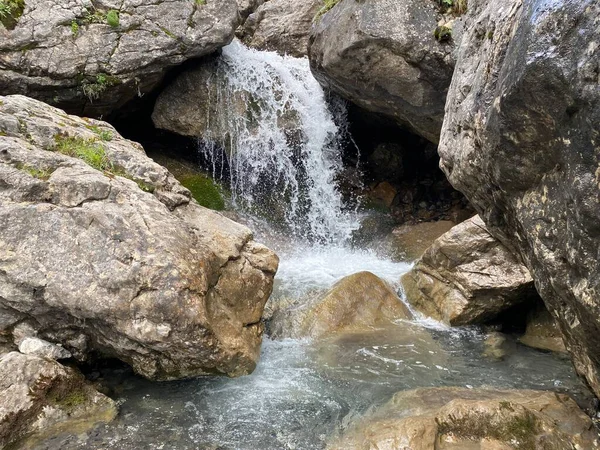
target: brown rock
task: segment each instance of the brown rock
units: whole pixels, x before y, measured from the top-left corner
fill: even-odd
[[[452,221],[424,222],[416,224],[406,224],[394,229],[391,234],[385,241],[385,248],[389,250],[389,255],[399,260],[411,261],[420,258],[428,247],[432,245],[435,240],[448,231],[455,225]]]
[[[488,321],[504,310],[519,303],[532,300],[536,295],[532,280],[526,267],[517,261],[503,245],[490,235],[480,218],[477,216],[456,226],[436,240],[426,251],[411,271],[402,277],[402,281],[408,301],[425,314],[453,325],[461,325]]]
[[[369,198],[389,209],[392,205],[397,193],[396,189],[388,182],[384,180],[384,182],[379,183],[372,189],[368,193]]]
[[[276,323],[271,325],[277,337],[303,337],[322,338],[338,333],[352,333],[386,327],[396,320],[412,318],[412,314],[390,286],[374,274],[365,271],[348,276],[336,283],[328,292],[303,300],[301,304],[291,308],[288,303],[284,309],[274,312],[271,320]]]
[[[341,437],[328,445],[328,450],[360,450],[367,449],[390,450],[406,449],[415,450],[464,450],[468,449],[491,450],[556,449],[565,450],[574,448],[592,450],[600,448],[596,431],[591,419],[568,396],[551,392],[524,390],[492,390],[449,387],[445,388],[422,388],[398,393],[382,407],[351,424]]]
[[[0,357],[0,433],[0,448],[19,442],[20,448],[31,448],[35,442],[62,432],[81,433],[99,423],[112,421],[117,413],[116,405],[111,399],[96,391],[85,381],[84,377],[73,369],[67,368],[52,360],[32,355],[26,355],[16,352],[12,352]]]
[[[0,329],[16,343],[33,336],[61,346],[81,360],[96,352],[129,363],[137,373],[152,379],[173,379],[220,373],[234,376],[251,372],[257,363],[262,339],[261,314],[270,294],[278,259],[270,250],[252,240],[251,230],[197,204],[183,186],[165,169],[147,157],[140,145],[122,138],[109,124],[68,115],[44,103],[20,96],[0,96]]]

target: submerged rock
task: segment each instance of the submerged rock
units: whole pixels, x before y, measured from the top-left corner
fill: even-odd
[[[384,281],[372,273],[364,271],[348,276],[340,280],[328,292],[303,299],[296,305],[283,301],[280,309],[275,308],[272,314],[270,327],[272,334],[278,337],[302,337],[321,338],[338,333],[353,333],[378,328],[383,328],[400,319],[411,319],[412,315],[408,309],[390,286]]]
[[[176,0],[166,2],[144,3],[128,0],[121,2],[63,2],[58,8],[56,2],[45,0],[32,1],[26,0],[22,9],[13,11],[14,21],[0,25],[2,52],[0,68],[0,91],[4,94],[24,94],[65,108],[72,112],[99,115],[109,113],[135,97],[151,90],[159,84],[168,69],[190,59],[209,54],[230,42],[238,22],[238,8],[235,0],[204,1]]]
[[[364,449],[393,450],[401,449],[422,450],[495,449],[499,450],[550,449],[582,449],[591,450],[600,448],[597,432],[591,420],[568,396],[551,392],[524,390],[494,390],[447,387],[443,388],[423,388],[400,392],[380,408],[351,424],[341,437],[327,446],[329,450],[360,450]]]
[[[308,48],[308,41],[314,18],[323,6],[322,0],[269,0],[256,9],[253,13],[249,15],[241,30],[237,33],[239,38],[248,46],[262,50],[275,51],[297,57],[307,56]]]
[[[367,0],[363,1],[343,0],[316,21],[309,45],[309,57],[313,74],[323,85],[365,109],[388,116],[432,142],[438,141],[444,114],[444,103],[454,68],[453,42],[441,43],[434,38],[434,31],[442,18],[438,5],[429,0]]]
[[[46,104],[21,96],[0,97],[0,224],[0,313],[2,332],[18,343],[31,335],[61,345],[77,359],[86,359],[91,352],[118,358],[134,367],[136,372],[151,379],[170,379],[222,373],[234,376],[252,372],[258,359],[262,335],[261,314],[269,296],[278,262],[276,255],[253,240],[251,230],[197,204],[168,171],[147,157],[140,145],[122,138],[111,126],[103,122],[70,116]]]
[[[542,304],[540,306],[531,311],[528,318],[525,334],[519,338],[519,342],[530,347],[562,353],[566,351],[561,332],[555,320],[546,308]]]
[[[395,259],[406,261],[411,261],[420,258],[423,254],[434,242],[438,238],[455,226],[455,222],[445,220],[430,222],[424,222],[416,224],[407,224],[394,228],[390,234],[379,248],[382,250],[387,250],[387,254]]]
[[[484,220],[490,232],[512,250],[525,262],[547,307],[558,323],[577,370],[600,396],[600,264],[597,245],[600,240],[599,159],[600,90],[599,86],[600,58],[599,2],[594,0],[564,1],[513,0],[501,2],[469,1],[473,21],[462,40],[456,69],[448,99],[440,146],[441,165],[453,186],[465,194]]]
[[[476,216],[456,226],[436,240],[425,252],[413,269],[401,278],[407,299],[415,307],[427,315],[452,325],[461,325],[484,322],[492,319],[503,311],[519,303],[532,300],[536,297],[533,281],[526,267],[518,261],[500,242],[490,235],[481,219]]]
[[[35,442],[62,432],[81,433],[99,423],[112,421],[117,413],[116,405],[112,400],[98,392],[85,382],[84,377],[73,369],[65,367],[54,361],[37,356],[12,352],[0,357],[0,444],[0,449],[11,444],[11,448],[30,448]]]

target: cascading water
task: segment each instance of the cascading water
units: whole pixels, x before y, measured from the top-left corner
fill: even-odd
[[[207,131],[200,145],[200,149],[206,159],[212,163],[215,177],[223,176],[222,168],[225,162],[229,169],[229,183],[235,207],[262,212],[272,219],[278,216],[293,234],[320,243],[344,242],[358,226],[354,215],[345,211],[341,195],[336,187],[335,178],[342,168],[341,153],[345,108],[336,108],[336,116],[329,110],[323,89],[311,75],[307,60],[249,49],[237,40],[225,48],[217,64],[217,79],[222,80],[213,99],[219,114],[210,118]],[[227,130],[226,143],[216,136],[213,130]]]
[[[589,395],[567,360],[518,345],[510,338],[504,360],[489,360],[485,334],[475,329],[447,329],[431,319],[397,323],[397,328],[347,335],[314,342],[293,339],[271,340],[266,337],[258,367],[252,375],[235,379],[220,377],[156,384],[113,370],[100,374],[117,397],[121,412],[117,420],[83,436],[73,432],[43,443],[34,450],[84,450],[95,448],[170,450],[224,449],[229,450],[321,450],[356,417],[369,408],[387,401],[396,391],[427,386],[489,386],[507,388],[562,389],[582,399]],[[332,114],[327,108],[323,92],[311,75],[306,61],[247,49],[237,41],[224,49],[217,68],[225,80],[214,99],[220,112],[209,128],[217,131],[200,147],[214,167],[214,177],[228,177],[237,207],[270,212],[262,216],[272,219],[278,206],[284,206],[282,216],[294,236],[275,237],[269,226],[258,238],[276,250],[281,260],[271,301],[306,300],[306,291],[327,290],[340,278],[366,269],[394,284],[411,265],[387,260],[366,249],[356,249],[346,244],[357,222],[354,215],[345,211],[334,181],[341,167],[340,142],[343,137],[343,111]],[[227,130],[228,142],[219,141],[219,130]],[[226,157],[229,170],[221,170]]]

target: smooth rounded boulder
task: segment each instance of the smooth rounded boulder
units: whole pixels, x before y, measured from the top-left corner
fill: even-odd
[[[218,374],[234,376],[250,373],[257,364],[262,336],[261,315],[270,294],[278,260],[275,254],[253,240],[251,230],[197,204],[190,194],[167,170],[148,158],[139,144],[124,139],[108,123],[75,117],[40,102],[21,96],[0,96],[0,224],[0,314],[1,334],[20,344],[27,337],[36,337],[60,345],[81,361],[93,354],[119,358],[147,378],[163,380]]]
[[[599,396],[600,392],[600,262],[598,252],[600,214],[598,162],[600,158],[599,132],[600,114],[600,31],[598,27],[600,4],[593,0],[541,2],[537,0],[515,0],[496,2],[477,0],[469,3],[471,25],[465,32],[458,54],[456,70],[449,93],[439,150],[442,168],[455,188],[463,193],[477,210],[491,232],[524,261],[535,280],[538,291],[558,325],[576,368]]]
[[[329,11],[316,19],[309,43],[309,59],[314,76],[322,85],[367,110],[385,115],[432,142],[438,142],[444,114],[444,106],[454,67],[454,41],[440,42],[433,35],[440,21],[451,21],[441,14],[439,5],[429,0],[363,0],[341,0]]]
[[[271,333],[277,337],[312,338],[323,338],[338,334],[363,332],[387,327],[397,320],[412,319],[412,314],[389,284],[370,272],[364,271],[342,278],[329,291],[310,294],[299,301],[291,304],[283,299],[274,299],[269,325]]]
[[[0,23],[0,90],[2,94],[23,94],[63,108],[73,113],[98,116],[112,112],[137,96],[141,96],[157,87],[169,69],[191,59],[209,54],[230,42],[238,22],[238,7],[235,0],[203,1],[186,0],[146,3],[131,0],[94,2],[90,1],[56,3],[48,0],[8,2],[13,6]]]

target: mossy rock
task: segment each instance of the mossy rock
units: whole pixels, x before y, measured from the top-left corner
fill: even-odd
[[[219,188],[211,178],[201,174],[190,174],[179,177],[179,180],[183,186],[190,190],[194,199],[201,205],[207,208],[215,210],[223,210],[225,207],[225,203]]]

